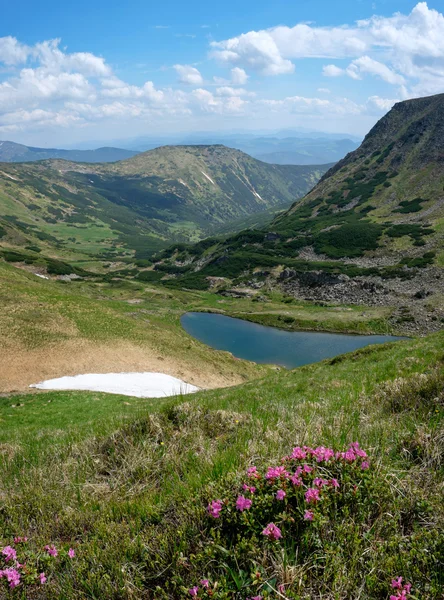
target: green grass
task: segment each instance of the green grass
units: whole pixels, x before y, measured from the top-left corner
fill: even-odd
[[[187,598],[187,591],[202,575],[220,583],[216,598],[244,598],[251,593],[250,572],[260,571],[265,595],[266,581],[275,586],[284,583],[289,598],[387,598],[391,577],[402,575],[413,584],[415,598],[438,599],[442,588],[443,532],[444,516],[440,488],[443,482],[442,459],[443,405],[436,396],[436,386],[418,382],[418,374],[425,374],[427,383],[443,369],[443,333],[426,338],[364,349],[348,355],[230,388],[160,402],[89,393],[53,393],[16,396],[0,399],[1,436],[0,543],[8,543],[12,535],[29,535],[33,547],[49,543],[75,546],[77,559],[55,574],[45,591],[50,598]],[[340,512],[319,531],[318,549],[310,559],[299,557],[291,540],[285,540],[273,551],[257,539],[252,550],[248,539],[240,546],[212,528],[204,509],[209,499],[238,486],[238,475],[249,465],[274,464],[295,445],[330,445],[338,449],[357,439],[371,456],[370,485],[352,520]],[[402,378],[406,384],[386,384]]]

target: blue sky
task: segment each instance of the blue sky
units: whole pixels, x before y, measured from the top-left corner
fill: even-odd
[[[444,22],[442,0],[423,2],[404,0],[297,0],[204,2],[197,0],[152,2],[148,1],[80,0],[66,4],[50,0],[24,0],[3,5],[0,26],[0,138],[38,145],[70,145],[91,140],[117,140],[138,135],[168,134],[180,131],[267,129],[302,126],[327,131],[363,134],[398,100],[444,92]]]

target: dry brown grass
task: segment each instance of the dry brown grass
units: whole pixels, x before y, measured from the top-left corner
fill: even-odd
[[[107,344],[100,344],[84,339],[72,339],[60,343],[48,345],[40,348],[30,349],[17,345],[7,348],[3,354],[0,366],[0,393],[4,393],[29,390],[30,385],[47,379],[89,373],[132,372],[160,372],[176,377],[201,388],[211,389],[236,385],[245,381],[245,377],[238,373],[228,371],[220,366],[217,361],[195,364],[192,355],[188,359],[162,355],[153,347],[122,341],[118,341]]]

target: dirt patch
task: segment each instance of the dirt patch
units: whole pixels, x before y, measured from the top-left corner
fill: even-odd
[[[29,391],[29,385],[49,379],[87,373],[130,372],[160,372],[179,378],[200,388],[210,389],[235,385],[245,381],[245,376],[232,372],[227,373],[226,364],[223,372],[217,357],[212,361],[205,361],[198,365],[194,361],[160,355],[158,350],[128,342],[115,342],[108,345],[96,343],[78,338],[32,350],[18,347],[5,348],[0,363],[0,393],[23,391]]]

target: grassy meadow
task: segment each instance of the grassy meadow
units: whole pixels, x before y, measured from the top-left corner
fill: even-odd
[[[288,328],[385,333],[390,309],[312,305],[264,291],[265,302],[195,291],[182,291],[134,281],[64,283],[39,279],[33,274],[0,262],[0,333],[2,340],[0,420],[0,549],[12,544],[26,569],[20,585],[13,589],[0,577],[0,598],[52,599],[176,599],[196,597],[203,599],[290,598],[296,600],[389,599],[391,578],[400,577],[412,584],[412,597],[428,600],[442,598],[444,563],[443,457],[444,453],[444,334],[368,348],[291,371],[234,359],[229,353],[212,350],[187,335],[180,327],[180,315],[189,310],[209,310]],[[162,399],[144,399],[89,392],[29,392],[27,386],[49,376],[120,370],[150,370],[167,372],[208,389],[191,396]],[[246,469],[255,465],[261,474],[290,453],[295,446],[323,446],[342,451],[355,441],[368,453],[368,470],[338,458],[326,463],[313,462],[314,471],[300,488],[283,478],[269,481],[262,475],[248,510],[241,511],[231,504],[248,483]],[[339,488],[324,488],[320,502],[307,506],[303,494],[313,478],[337,477]],[[275,542],[262,533],[271,520],[283,533]],[[221,518],[212,518],[206,509],[210,502],[223,502]],[[59,555],[52,558],[44,547],[54,545]],[[280,505],[275,496],[280,488],[287,495]],[[312,508],[313,521],[303,518],[306,507]],[[13,542],[15,536],[28,537],[27,543]],[[36,579],[44,571],[44,586]],[[68,548],[76,555],[68,559]]]
[[[215,598],[245,598],[257,595],[273,598],[388,598],[391,578],[402,576],[413,585],[414,598],[440,598],[443,590],[443,400],[443,334],[364,350],[291,371],[283,371],[235,387],[197,393],[191,397],[162,400],[142,400],[95,393],[53,392],[0,398],[0,460],[3,475],[0,490],[0,543],[7,544],[17,535],[27,535],[29,548],[38,549],[47,544],[75,549],[76,557],[69,564],[59,563],[44,587],[29,587],[29,598],[184,598],[200,579],[209,579]],[[277,464],[295,445],[326,445],[340,450],[357,440],[369,455],[370,470],[355,483],[361,494],[301,534],[301,540],[289,537],[270,545],[246,528],[237,533],[208,517],[205,508],[210,500],[238,489],[248,467]],[[285,528],[285,511],[278,517]],[[307,544],[314,549],[309,555],[304,550]]]

